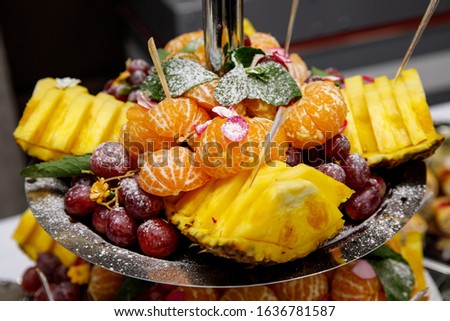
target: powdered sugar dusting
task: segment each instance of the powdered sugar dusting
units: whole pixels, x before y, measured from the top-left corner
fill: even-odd
[[[231,140],[232,141],[240,141],[246,137],[249,131],[249,125],[247,121],[243,117],[239,116],[233,116],[235,117],[228,118],[226,122],[221,126],[221,130],[224,136]]]

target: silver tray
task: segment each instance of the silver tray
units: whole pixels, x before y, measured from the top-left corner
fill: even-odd
[[[40,225],[59,243],[80,257],[94,264],[127,276],[162,283],[190,286],[229,287],[268,284],[305,277],[332,269],[362,257],[382,245],[404,226],[409,219],[419,208],[426,190],[426,170],[425,163],[416,161],[406,163],[394,168],[380,172],[387,184],[388,191],[376,213],[366,220],[357,224],[347,223],[341,232],[335,237],[306,257],[287,263],[265,266],[250,266],[241,264],[206,253],[199,253],[199,247],[191,247],[187,239],[170,259],[155,259],[138,253],[132,249],[120,248],[110,243],[81,222],[76,221],[67,215],[63,209],[64,195],[68,188],[68,184],[61,180],[51,178],[25,179],[25,191],[30,207]]]

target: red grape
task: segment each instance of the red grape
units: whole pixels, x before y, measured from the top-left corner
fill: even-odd
[[[370,176],[370,169],[365,159],[360,155],[356,153],[351,153],[344,159],[341,165],[345,172],[346,176],[346,185],[351,188],[356,190],[360,189],[364,187],[368,181]]]
[[[244,46],[248,47],[251,47],[251,41],[250,37],[246,34],[244,34],[244,42],[243,40]]]
[[[41,286],[42,284],[35,267],[30,267],[24,272],[22,276],[21,287],[24,292],[31,295],[37,291]]]
[[[317,167],[325,163],[324,147],[323,145],[319,145],[311,148],[302,150],[302,154],[301,157],[303,162],[308,165],[313,167]]]
[[[324,145],[326,158],[333,161],[341,161],[347,158],[349,154],[350,150],[350,143],[347,137],[343,134],[339,134],[326,141]]]
[[[48,301],[49,299],[46,291],[43,285],[33,294],[33,300],[36,301]],[[56,289],[58,285],[53,283],[50,283],[49,285],[51,293],[53,294]]]
[[[71,215],[80,217],[81,216],[85,216],[89,214],[99,205],[95,202],[90,199],[91,187],[84,185],[75,185],[68,190],[64,197],[64,207],[67,213]]]
[[[368,185],[374,186],[379,192],[382,199],[384,197],[387,188],[386,183],[382,177],[376,174],[372,173],[371,174],[368,183]]]
[[[98,206],[94,211],[92,217],[92,224],[95,230],[101,234],[105,234],[106,232],[106,226],[107,218],[110,212],[110,211],[107,207],[103,206]]]
[[[131,73],[132,73],[138,70],[143,71],[147,73],[150,71],[150,65],[145,60],[141,59],[132,59],[127,68],[127,70]]]
[[[163,201],[161,197],[150,194],[141,189],[136,178],[132,177],[123,179],[118,183],[121,187],[119,190],[119,199],[125,207],[130,215],[134,218],[140,220],[144,220],[155,217],[162,210],[163,206]]]
[[[75,301],[80,300],[81,296],[81,291],[80,286],[77,285],[67,281],[66,281],[57,285],[52,292],[54,297],[55,302],[56,301]]]
[[[143,253],[151,257],[162,258],[166,257],[173,253],[178,246],[179,236],[178,232],[174,226],[160,218],[154,218],[146,221],[138,227],[137,234],[139,246]]]
[[[117,207],[112,209],[107,217],[106,226],[106,235],[111,242],[121,247],[127,247],[133,244],[136,240],[136,235],[137,225],[133,218],[128,214],[125,208],[121,207]]]
[[[130,161],[128,153],[122,145],[116,142],[106,142],[97,146],[94,151],[90,159],[90,163],[91,169],[95,175],[100,177],[107,178],[124,175],[130,170]]]
[[[320,165],[317,169],[323,173],[344,184],[346,180],[346,176],[345,172],[342,167],[337,164],[333,163],[325,163],[327,164]]]
[[[61,264],[60,260],[53,254],[49,252],[44,252],[46,253],[41,253],[38,255],[37,262],[37,267],[45,276],[50,283],[54,281],[55,273]]]
[[[95,178],[91,175],[79,175],[81,176],[76,176],[72,178],[71,182],[71,186],[79,185],[83,185],[90,186],[95,182]]]
[[[143,83],[147,76],[147,75],[148,74],[141,70],[137,70],[133,72],[128,79],[128,81],[132,86],[138,85]]]
[[[351,219],[356,220],[363,220],[367,218],[372,215],[381,203],[381,197],[379,192],[374,186],[368,186],[354,193],[350,198],[344,205],[345,212]]]
[[[291,166],[293,167],[299,164],[302,160],[301,154],[299,150],[291,146],[287,148],[286,155],[286,163]]]

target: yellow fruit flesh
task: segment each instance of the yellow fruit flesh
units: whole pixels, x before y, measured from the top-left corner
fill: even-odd
[[[112,96],[102,93],[95,96],[91,95],[85,87],[78,86],[62,89],[56,87],[56,80],[52,78],[46,78],[38,81],[16,129],[13,134],[18,145],[31,156],[45,161],[58,159],[64,156],[73,154],[80,155],[90,153],[101,143],[105,141],[119,141],[120,129],[126,122],[126,110],[133,104],[120,102]]]
[[[363,80],[361,76],[356,76],[345,79],[345,84],[350,104],[349,108],[357,125],[360,144],[364,153],[377,151],[377,145],[371,122],[364,95],[363,86]]]
[[[212,180],[201,188],[185,194],[182,199],[174,203],[166,202],[169,218],[183,233],[211,252],[221,256],[230,257],[240,262],[253,263],[281,263],[305,256],[317,248],[321,243],[335,235],[342,227],[344,223],[342,215],[337,206],[352,194],[352,190],[318,171],[305,165],[301,165],[291,168],[280,162],[275,162],[276,167],[263,166],[250,187],[248,185],[251,173],[246,171],[228,179]]]
[[[348,107],[348,111],[346,119],[347,123],[347,125],[344,130],[343,133],[352,143],[351,147],[353,151],[357,153],[362,154],[363,152],[357,129],[355,120],[354,119],[353,114],[350,109],[350,104],[347,92],[345,89],[341,89],[344,99],[345,102]]]
[[[366,158],[370,166],[394,167],[408,160],[421,160],[431,155],[442,142],[444,138],[435,131],[421,82],[416,70],[408,69],[394,82],[385,76],[376,78],[374,84],[370,83],[364,84],[361,76],[350,77],[345,80],[346,87],[342,90],[344,97],[348,94],[349,110],[348,125],[344,132],[350,140],[351,152],[359,153]],[[375,149],[371,149],[372,141],[376,142]]]

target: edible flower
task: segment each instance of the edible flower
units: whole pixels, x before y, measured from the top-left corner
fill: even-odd
[[[68,77],[64,77],[66,78],[56,78],[56,87],[60,89],[64,89],[74,87],[80,83],[81,81],[81,80],[74,78]]]
[[[89,196],[90,199],[100,204],[106,199],[110,196],[109,184],[106,182],[104,178],[99,178],[99,180],[93,184],[91,188],[91,192]]]
[[[77,284],[79,285],[83,285],[88,283],[90,278],[90,264],[84,261],[81,263],[76,263],[70,266],[67,272],[67,275],[70,279],[71,283]]]
[[[227,118],[226,122],[221,126],[221,130],[224,136],[233,141],[239,141],[245,138],[249,131],[249,125],[246,119],[238,114],[232,107],[228,108],[221,106],[216,106],[211,110],[221,117]]]
[[[371,265],[368,261],[361,259],[357,261],[356,265],[352,268],[352,272],[359,277],[366,280],[375,278],[377,275],[375,271]]]

